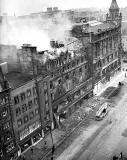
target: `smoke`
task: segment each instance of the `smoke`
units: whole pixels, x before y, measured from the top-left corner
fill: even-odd
[[[56,41],[61,41],[65,42],[66,36],[66,30],[71,26],[71,22],[69,20],[67,16],[62,16],[62,14],[58,14],[50,18],[45,18],[40,15],[34,16],[36,17],[29,16],[19,17],[11,19],[7,18],[6,19],[2,21],[1,28],[1,41],[0,43],[10,45],[16,45],[18,48],[22,46],[22,44],[32,44],[33,46],[37,46],[37,49],[38,51],[50,49],[50,40],[53,39],[58,40]]]

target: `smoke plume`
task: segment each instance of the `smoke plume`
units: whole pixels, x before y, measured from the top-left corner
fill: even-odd
[[[37,51],[46,50],[50,48],[50,40],[53,39],[57,40],[58,41],[62,41],[64,42],[66,37],[65,32],[71,25],[71,23],[66,16],[61,17],[63,16],[61,14],[57,14],[51,18],[45,18],[40,15],[37,15],[37,16],[33,18],[32,16],[16,17],[12,19],[6,18],[6,19],[2,21],[1,28],[1,44],[14,45],[18,46],[16,47],[21,47],[23,43],[24,44],[32,44],[33,46],[37,46]]]

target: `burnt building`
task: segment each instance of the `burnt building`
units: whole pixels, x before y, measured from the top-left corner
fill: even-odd
[[[82,46],[81,42],[77,39],[72,38],[71,42],[65,47],[66,49],[65,50],[61,50],[58,56],[56,56],[57,52],[55,49],[54,55],[55,54],[52,58],[47,60],[45,64],[45,68],[48,73],[50,77],[50,89],[52,106],[53,114],[53,118],[55,126],[55,127],[59,127],[61,117],[65,119],[67,118],[81,106],[85,100],[86,100],[92,96],[92,81],[90,69],[88,61],[87,53],[87,49]]]
[[[16,144],[14,131],[13,124],[13,116],[11,108],[12,104],[11,105],[10,89],[11,89],[7,80],[6,80],[1,68],[0,66],[0,159],[3,160],[16,160],[16,159],[18,155],[17,148]]]
[[[89,54],[91,57],[92,79],[93,79],[94,91],[96,93],[103,88],[106,83],[111,80],[114,75],[119,73],[121,70],[121,54],[122,50],[121,35],[121,24],[122,16],[120,12],[119,13],[119,8],[117,3],[116,0],[112,0],[111,6],[110,6],[109,10],[109,14],[106,15],[106,21],[102,22],[95,21],[90,21],[88,22],[74,27],[72,31],[72,34],[82,40],[83,45],[86,46],[88,43],[89,52],[90,50]]]

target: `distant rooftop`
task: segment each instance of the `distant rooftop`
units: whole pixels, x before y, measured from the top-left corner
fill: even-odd
[[[95,34],[97,34],[97,33],[102,31],[103,33],[103,31],[111,29],[115,27],[115,24],[111,22],[101,22],[97,21],[93,20],[95,21],[90,21],[87,23],[83,24],[83,32],[89,32],[87,33],[92,32]]]

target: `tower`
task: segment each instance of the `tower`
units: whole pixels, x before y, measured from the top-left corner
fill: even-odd
[[[106,19],[107,22],[114,22],[116,24],[121,24],[122,16],[123,15],[119,12],[119,8],[116,0],[112,0],[112,2],[109,9],[109,14],[107,14]]]

